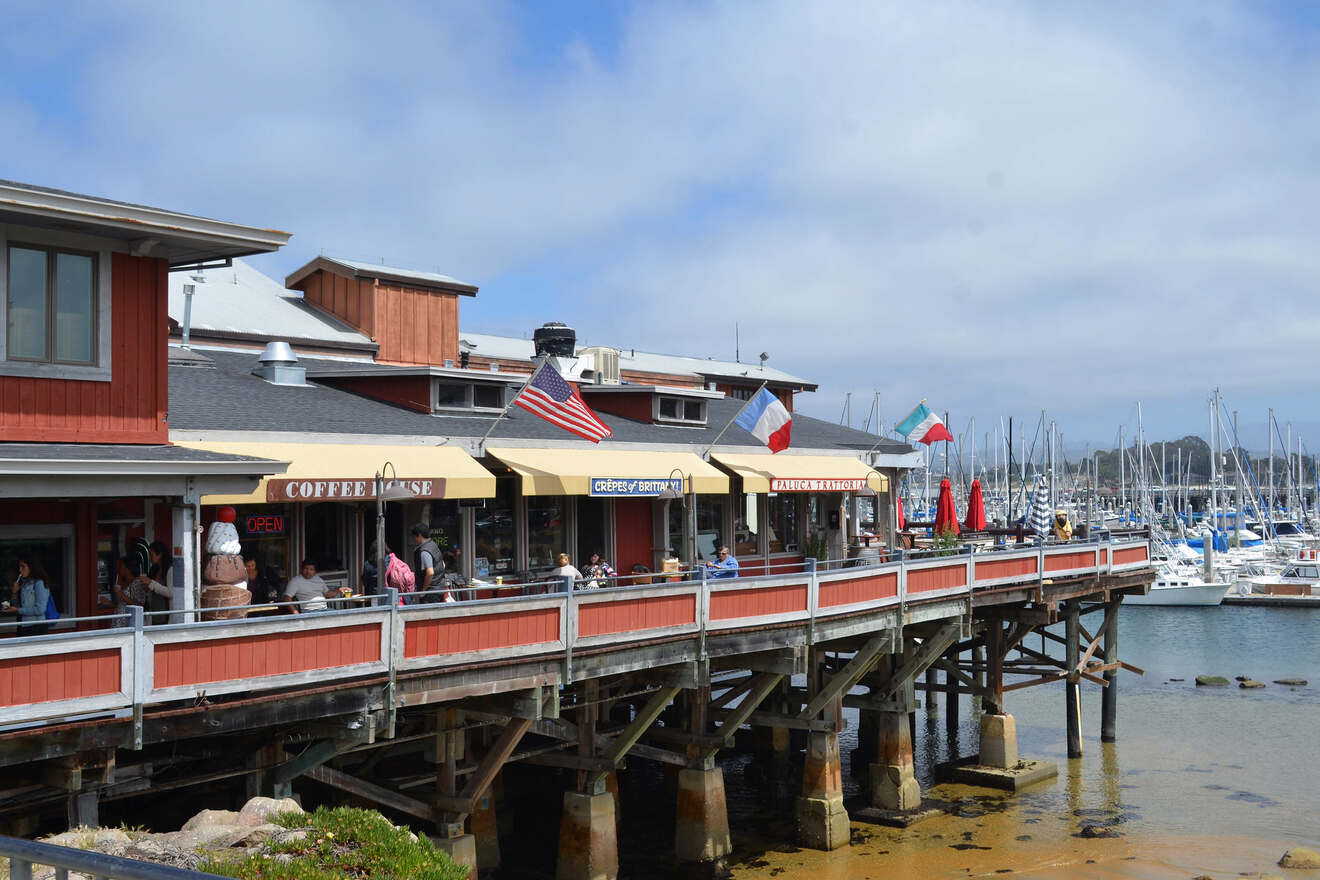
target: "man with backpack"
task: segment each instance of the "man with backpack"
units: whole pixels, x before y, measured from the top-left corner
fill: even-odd
[[[433,581],[438,581],[438,575],[443,573],[445,566],[438,546],[430,537],[429,528],[424,524],[418,523],[409,530],[414,544],[414,560],[413,571],[415,575],[415,590],[424,593],[431,589]]]
[[[370,567],[372,592],[384,593],[385,589],[395,589],[405,603],[412,604],[414,600],[410,595],[416,590],[416,580],[413,570],[395,555],[387,545],[383,548],[386,559],[384,579],[379,579],[376,574],[374,562],[379,551],[374,541],[368,553],[372,561],[368,563]],[[377,580],[384,581],[377,590]],[[364,566],[364,582],[366,578],[367,570]]]

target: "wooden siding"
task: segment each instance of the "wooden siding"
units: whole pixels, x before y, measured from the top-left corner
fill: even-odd
[[[696,623],[696,595],[680,595],[623,599],[597,603],[581,604],[578,609],[578,634],[583,637],[621,633],[675,626],[691,625]]]
[[[768,388],[791,413],[794,408],[794,392],[791,388],[771,387]],[[754,392],[761,386],[759,382],[746,385],[736,385],[726,382],[717,382],[715,390],[723,393],[727,396],[731,396],[736,389]]]
[[[363,625],[281,632],[261,635],[156,645],[154,649],[154,687],[158,689],[339,667],[381,661],[379,624]]]
[[[404,657],[411,658],[470,652],[556,642],[560,632],[560,611],[557,607],[530,610],[421,620],[406,620],[404,634]]]
[[[411,410],[431,414],[431,378],[424,376],[403,376],[395,377],[382,376],[370,378],[334,378],[316,379],[319,383],[333,386],[368,397],[388,402]]]
[[[1083,568],[1095,568],[1095,550],[1086,551],[1076,552],[1046,556],[1044,562],[1044,568],[1046,572],[1052,572]]]
[[[910,570],[907,575],[907,591],[909,595],[913,593],[966,586],[966,566],[960,563],[955,565],[926,569]]]
[[[12,706],[98,696],[120,692],[121,686],[121,650],[116,648],[82,652],[75,655],[43,655],[0,660],[0,706]]]
[[[1147,560],[1147,549],[1145,546],[1114,550],[1113,553],[1113,565],[1122,565]]]
[[[367,336],[374,339],[375,331],[375,314],[373,306],[373,282],[369,280],[358,280],[318,270],[300,281],[296,287],[304,292],[304,301],[332,315]]]
[[[710,598],[710,620],[725,620],[752,617],[787,614],[807,611],[807,584],[790,584],[785,585],[716,592],[712,592]]]
[[[646,424],[652,423],[652,399],[655,393],[648,391],[635,393],[612,393],[594,394],[588,392],[582,396],[589,407],[596,411],[617,415]]]
[[[649,499],[620,498],[615,500],[616,561],[614,565],[617,572],[630,573],[634,564],[644,564],[649,570],[657,566],[652,551],[653,524],[652,519],[653,502]]]
[[[168,426],[165,421],[168,403],[167,350],[167,263],[163,260],[114,253],[111,262],[111,382],[0,376],[0,441],[19,442],[139,443],[152,444],[168,442]]]
[[[977,581],[990,580],[1034,574],[1037,569],[1037,557],[1033,556],[1025,558],[984,561],[979,558],[975,560],[974,576]]]
[[[898,576],[896,571],[870,577],[841,581],[822,582],[819,584],[818,605],[823,608],[862,603],[898,597]]]

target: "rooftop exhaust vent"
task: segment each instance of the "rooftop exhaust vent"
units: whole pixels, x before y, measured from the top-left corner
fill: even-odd
[[[286,386],[307,386],[305,367],[297,363],[297,358],[287,342],[279,341],[271,341],[265,348],[259,358],[259,366],[252,373],[272,384]]]
[[[572,358],[575,352],[576,342],[576,335],[574,330],[561,322],[549,322],[534,331],[533,335],[535,356],[549,355],[555,357]]]

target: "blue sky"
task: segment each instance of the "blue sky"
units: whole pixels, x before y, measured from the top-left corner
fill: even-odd
[[[321,252],[445,272],[481,285],[462,317],[470,331],[524,334],[546,320],[567,320],[590,342],[730,359],[736,321],[744,354],[820,382],[821,392],[799,398],[802,410],[837,421],[849,391],[858,425],[878,391],[887,425],[925,397],[963,433],[975,417],[978,437],[1008,414],[1027,421],[1047,410],[1073,445],[1112,442],[1121,423],[1133,429],[1139,399],[1153,437],[1204,432],[1206,394],[1217,385],[1242,417],[1247,442],[1263,444],[1266,407],[1320,441],[1316,383],[1320,106],[1320,6],[1308,3],[601,3],[397,3],[67,4],[11,1],[0,43],[0,113],[8,124],[0,176],[289,230],[291,246],[257,265],[277,277]]]

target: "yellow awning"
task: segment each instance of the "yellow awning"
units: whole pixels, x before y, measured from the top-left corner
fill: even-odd
[[[618,481],[661,481],[683,477],[682,489],[704,494],[723,494],[729,492],[729,481],[726,475],[693,453],[685,452],[591,449],[487,448],[488,452],[505,463],[523,477],[523,495],[578,495],[655,496],[655,486],[619,486]],[[590,491],[593,478],[611,478],[614,482],[608,485],[597,484],[597,492]]]
[[[418,497],[449,498],[489,498],[495,495],[495,476],[460,448],[448,446],[237,442],[221,441],[188,441],[177,445],[213,452],[257,456],[291,463],[286,474],[266,478],[248,495],[203,495],[204,504],[241,504],[294,501],[370,501],[374,496],[374,475],[389,461],[401,482],[414,488]],[[277,491],[280,497],[270,499],[268,490]]]
[[[883,474],[855,458],[847,456],[776,454],[747,454],[716,453],[711,456],[743,479],[743,491],[747,493],[808,491],[813,492],[863,491],[888,492],[888,480]]]

